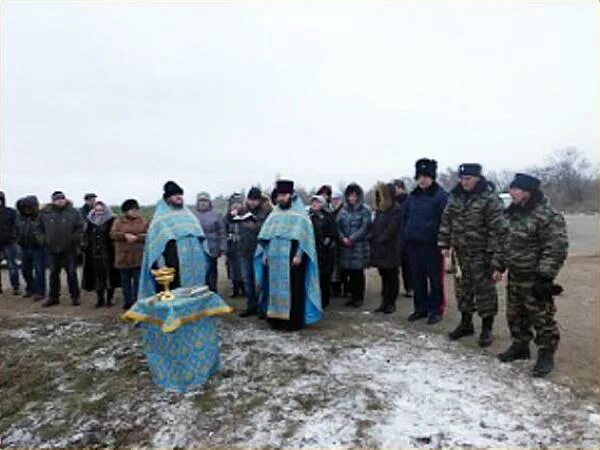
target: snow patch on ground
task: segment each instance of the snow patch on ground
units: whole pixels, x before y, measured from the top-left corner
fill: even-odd
[[[600,413],[593,401],[579,399],[567,388],[547,380],[533,379],[530,374],[531,362],[504,365],[495,359],[449,342],[440,336],[423,334],[410,329],[396,329],[383,322],[349,323],[342,337],[328,335],[329,330],[307,329],[300,333],[271,332],[265,322],[248,320],[220,321],[222,370],[202,389],[182,395],[166,393],[152,383],[141,354],[137,332],[130,327],[113,325],[99,334],[95,325],[80,324],[70,330],[83,336],[91,350],[82,352],[76,344],[65,353],[74,364],[55,381],[54,398],[27,406],[20,419],[0,435],[0,444],[7,446],[59,447],[96,445],[172,447],[429,447],[597,447]],[[54,326],[52,333],[38,343],[51,346],[63,341],[65,323]],[[88,386],[75,385],[77,370],[96,380]],[[66,425],[51,438],[43,438],[44,427]]]

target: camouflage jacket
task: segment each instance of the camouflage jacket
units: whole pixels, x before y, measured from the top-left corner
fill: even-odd
[[[443,248],[453,248],[460,252],[471,253],[487,252],[493,255],[502,250],[501,242],[503,241],[506,231],[506,220],[503,213],[504,209],[503,204],[492,184],[482,178],[472,191],[466,192],[459,183],[451,192],[450,198],[442,216],[441,224],[438,239],[438,245]]]
[[[531,199],[523,206],[513,204],[506,210],[505,214],[508,220],[508,231],[501,258],[495,259],[492,263],[495,269],[502,271],[506,269],[511,273],[525,275],[537,275],[545,278],[552,279],[556,277],[567,256],[568,246],[567,232],[564,217],[552,207],[540,191],[533,193]]]

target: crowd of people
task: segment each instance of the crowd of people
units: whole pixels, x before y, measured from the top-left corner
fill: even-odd
[[[83,259],[82,289],[97,292],[97,307],[114,305],[114,290],[121,287],[125,309],[136,303],[139,291],[145,296],[158,289],[148,272],[152,267],[169,266],[177,269],[174,288],[200,282],[217,291],[219,257],[225,256],[232,289],[230,297],[244,296],[247,304],[240,317],[259,316],[277,329],[296,330],[319,321],[332,296],[347,298],[346,307],[362,308],[365,297],[365,269],[376,268],[381,280],[381,303],[374,312],[394,314],[402,277],[404,296],[413,298],[413,311],[407,319],[412,322],[423,319],[431,326],[442,320],[445,306],[444,259],[451,256],[455,264],[455,294],[462,320],[448,336],[454,340],[475,334],[473,317],[476,312],[481,319],[480,347],[492,344],[492,327],[498,311],[497,284],[508,271],[507,320],[513,342],[499,357],[506,362],[530,357],[530,341],[534,339],[539,349],[534,374],[542,377],[551,372],[559,339],[553,296],[555,279],[566,258],[568,245],[564,218],[551,205],[540,189],[540,180],[528,174],[517,174],[509,187],[512,203],[506,210],[493,184],[486,180],[479,163],[462,163],[457,184],[449,193],[437,182],[437,161],[423,158],[415,162],[415,188],[409,193],[401,180],[375,184],[372,205],[366,205],[363,188],[351,182],[342,194],[325,185],[318,189],[305,207],[297,196],[292,179],[280,179],[270,194],[252,186],[245,197],[234,192],[223,215],[214,210],[209,192],[198,193],[195,206],[188,209],[183,202],[183,189],[173,181],[167,182],[151,223],[142,218],[138,202],[132,198],[123,202],[119,218],[93,194],[86,194],[84,207],[77,211],[62,191],[53,192],[50,203],[41,209],[37,197],[29,196],[16,201],[16,211],[6,206],[5,195],[0,193],[0,248],[6,260],[14,295],[20,295],[19,272],[16,264],[17,244],[21,249],[21,271],[26,284],[23,296],[41,302],[46,296],[46,266],[49,266],[49,293],[42,306],[59,305],[61,269],[65,269],[72,305],[80,305],[80,290],[77,271],[79,254]]]

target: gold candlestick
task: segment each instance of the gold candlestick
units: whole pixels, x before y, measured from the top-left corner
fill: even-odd
[[[157,296],[159,300],[169,301],[174,299],[175,295],[170,291],[169,286],[173,281],[175,276],[176,271],[174,268],[164,267],[157,270],[152,270],[151,272],[157,283],[161,284],[163,287],[163,292],[158,293]]]

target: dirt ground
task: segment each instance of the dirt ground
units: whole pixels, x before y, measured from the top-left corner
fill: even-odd
[[[432,326],[407,323],[412,300],[399,297],[397,313],[387,316],[370,313],[378,305],[379,279],[375,271],[369,270],[365,307],[358,311],[343,307],[344,299],[334,299],[322,322],[295,335],[278,335],[269,331],[264,322],[230,315],[221,320],[222,371],[204,392],[185,399],[160,392],[150,380],[134,330],[119,321],[120,307],[94,309],[94,296],[86,294],[80,307],[73,307],[65,297],[59,307],[43,308],[29,300],[3,294],[0,298],[0,389],[7,394],[0,397],[0,446],[130,445],[187,446],[217,445],[230,446],[251,442],[255,446],[402,446],[495,445],[505,446],[588,445],[599,442],[584,425],[560,431],[558,424],[566,420],[577,425],[579,416],[561,417],[581,409],[590,413],[589,419],[597,428],[598,364],[598,224],[596,216],[569,216],[570,256],[558,280],[566,290],[557,300],[557,318],[562,333],[555,372],[541,385],[529,377],[533,361],[520,363],[509,368],[496,362],[495,355],[510,344],[504,313],[504,285],[500,287],[500,313],[495,325],[495,341],[489,349],[481,350],[473,336],[451,344],[444,335],[458,323],[451,276],[447,276],[448,308],[443,322]],[[432,430],[423,437],[409,428],[402,432],[410,437],[405,442],[381,424],[379,409],[385,412],[386,422],[396,430],[408,421],[402,414],[394,426],[392,401],[377,387],[367,387],[359,376],[347,382],[368,396],[365,400],[333,386],[326,389],[331,395],[350,396],[357,403],[337,405],[331,398],[320,400],[322,380],[331,380],[331,371],[342,370],[340,377],[357,370],[368,374],[374,362],[365,360],[364,367],[343,362],[358,351],[384,361],[404,360],[404,369],[412,367],[405,379],[424,371],[413,383],[418,384],[429,371],[428,366],[411,367],[417,360],[430,361],[430,369],[466,360],[465,367],[447,375],[449,385],[469,377],[489,377],[499,397],[492,402],[501,409],[503,389],[528,401],[526,396],[540,388],[543,398],[556,400],[543,407],[560,416],[546,417],[524,431],[512,423],[512,413],[507,405],[506,422],[496,427],[503,432],[466,435],[462,432],[473,425],[467,420],[451,434],[452,423],[444,424],[446,431]],[[306,430],[308,417],[316,416],[325,421],[337,420],[329,412],[338,408],[355,417],[350,431],[343,422],[329,440],[319,440]],[[285,429],[275,436],[272,431],[257,429],[257,422],[286,416],[292,398],[299,402],[292,412],[303,415],[295,421],[284,420]],[[289,370],[297,377],[314,377],[308,385],[316,393],[299,398],[290,390],[295,380],[279,373]],[[276,404],[260,386],[267,380],[256,380],[264,370],[274,376],[284,401]],[[482,395],[456,397],[466,405],[459,415],[467,415],[469,402],[481,407]],[[211,439],[202,435],[198,410],[210,418]],[[121,408],[123,419],[138,408],[139,420],[114,421],[115,408]],[[542,436],[543,422],[555,423],[556,435]],[[397,397],[394,401],[414,420],[419,416]],[[443,383],[435,387],[440,399],[453,390]],[[386,379],[400,390],[408,388],[394,377]],[[229,300],[225,299],[238,310],[243,308],[242,299]],[[228,282],[220,279],[220,293],[228,294]],[[386,371],[376,370],[371,379],[378,380]],[[373,414],[363,414],[360,408],[373,409]],[[5,290],[8,284],[7,273],[2,273]],[[154,398],[141,401],[137,394]],[[191,435],[188,427],[198,428]]]

